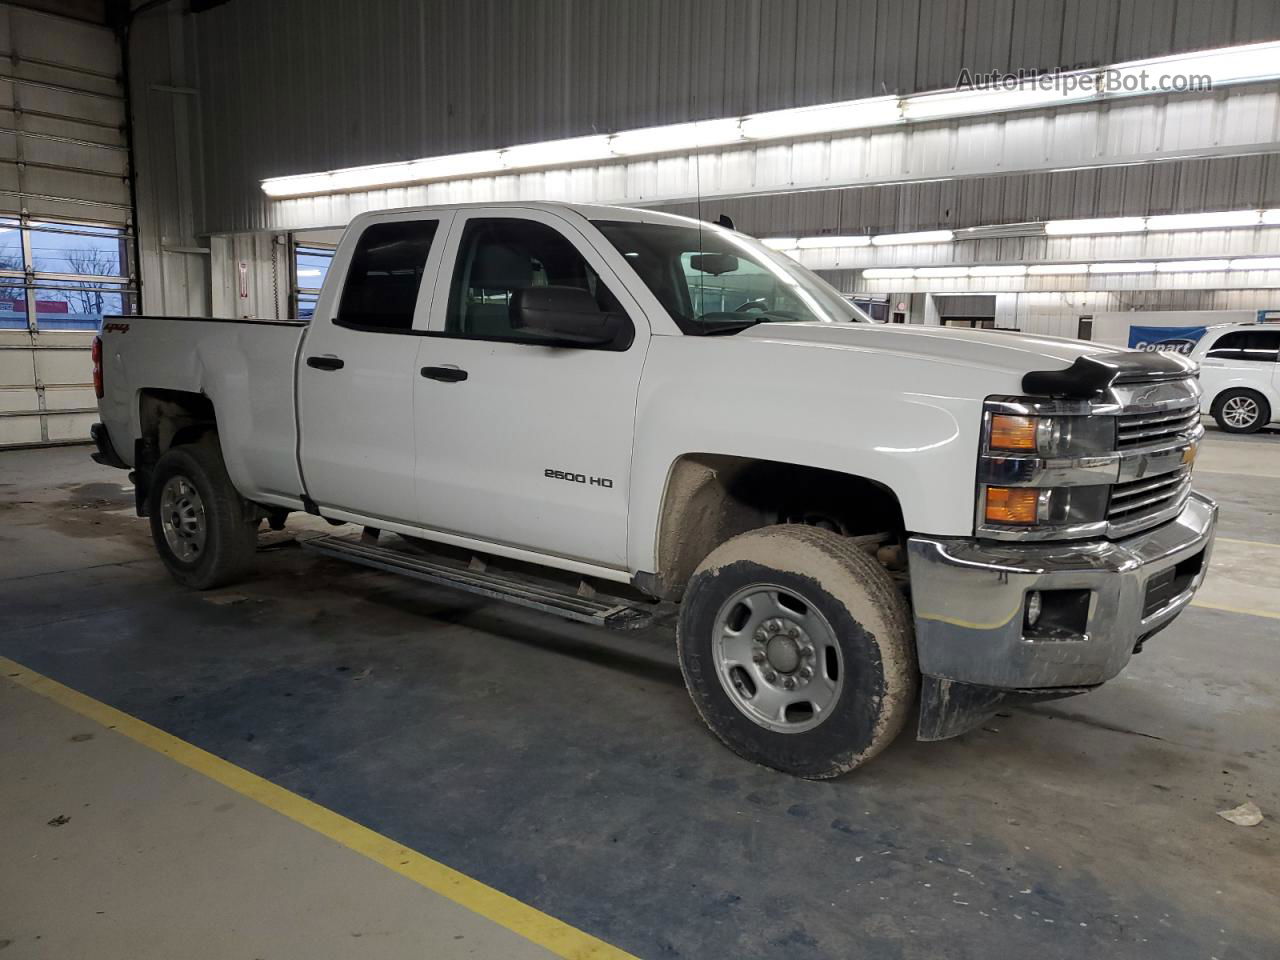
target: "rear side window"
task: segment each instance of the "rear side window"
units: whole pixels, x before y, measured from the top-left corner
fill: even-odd
[[[1280,331],[1270,330],[1248,330],[1228,333],[1219,338],[1207,352],[1206,357],[1237,362],[1252,362],[1275,363],[1280,349]]]
[[[336,322],[342,326],[389,332],[410,330],[427,257],[437,229],[438,220],[376,222],[365,229],[357,242],[341,296]]]

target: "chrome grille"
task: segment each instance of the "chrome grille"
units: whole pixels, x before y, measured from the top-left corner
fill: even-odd
[[[1159,412],[1122,414],[1118,417],[1117,428],[1118,445],[1120,449],[1162,443],[1190,433],[1199,424],[1200,416],[1198,404]]]
[[[1191,473],[1190,466],[1185,466],[1175,471],[1157,476],[1118,483],[1112,487],[1108,511],[1108,521],[1115,525],[1125,525],[1145,519],[1175,506],[1180,507],[1189,490]]]

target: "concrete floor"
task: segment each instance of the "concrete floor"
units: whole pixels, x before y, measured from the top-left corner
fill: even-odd
[[[865,769],[833,783],[805,783],[742,763],[703,731],[683,690],[669,636],[613,636],[305,555],[281,542],[261,552],[257,580],[205,595],[182,591],[163,574],[120,472],[94,466],[82,448],[0,454],[0,654],[169,732],[643,958],[982,957],[1269,958],[1280,956],[1280,507],[1280,436],[1209,436],[1200,458],[1198,487],[1223,503],[1221,536],[1202,601],[1152,642],[1118,679],[1088,696],[1010,711],[961,739],[928,745],[904,738]],[[279,816],[0,678],[0,946],[9,957],[332,956],[522,956],[507,932]],[[1215,812],[1252,798],[1268,818],[1255,828],[1230,825]]]

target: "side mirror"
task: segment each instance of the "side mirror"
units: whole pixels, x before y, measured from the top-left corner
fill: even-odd
[[[624,315],[603,312],[590,292],[582,288],[566,286],[534,286],[515,291],[511,305],[513,322],[516,327],[534,332],[551,344],[565,346],[627,348],[631,339],[620,342],[630,327]]]

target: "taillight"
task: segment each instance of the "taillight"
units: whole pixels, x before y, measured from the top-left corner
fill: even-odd
[[[95,336],[92,342],[91,352],[93,385],[96,397],[101,400],[104,395],[102,361],[102,341],[101,336]]]

